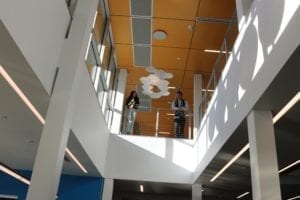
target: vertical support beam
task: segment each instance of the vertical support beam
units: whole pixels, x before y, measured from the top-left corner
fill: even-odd
[[[198,129],[200,125],[200,119],[201,121],[200,112],[200,105],[202,98],[202,75],[200,74],[195,74],[194,76],[194,80],[193,103],[193,132],[194,138],[195,138]]]
[[[246,20],[250,10],[251,5],[253,1],[254,0],[236,0],[237,17],[238,21],[238,27],[240,31],[245,21]]]
[[[192,200],[202,200],[202,185],[200,184],[193,184],[192,187]]]
[[[105,179],[104,181],[103,192],[102,196],[102,200],[112,200],[113,194],[113,179]]]
[[[253,199],[262,200],[268,199],[277,200],[281,200],[281,195],[279,178],[277,158],[276,145],[275,141],[274,128],[272,120],[272,115],[270,111],[260,111],[254,110],[250,112],[247,118],[248,128],[249,141],[250,145],[250,155],[251,177],[252,183]]]
[[[65,40],[58,63],[60,68],[54,90],[50,102],[46,119],[46,123],[43,129],[36,158],[34,165],[33,172],[30,185],[26,199],[29,200],[36,200],[40,199],[47,200],[52,200],[56,199],[56,194],[59,183],[64,157],[74,110],[75,98],[78,91],[80,79],[83,71],[85,67],[84,60],[85,53],[87,48],[90,34],[92,29],[93,19],[97,8],[98,0],[86,0],[82,1],[79,1],[75,10],[74,17],[70,31],[69,38]]]
[[[124,97],[126,86],[127,77],[127,73],[128,73],[126,69],[120,69],[119,72],[118,77],[117,90],[115,103],[114,107],[113,120],[111,129],[111,133],[115,134],[119,134],[121,130],[122,115],[124,106]]]

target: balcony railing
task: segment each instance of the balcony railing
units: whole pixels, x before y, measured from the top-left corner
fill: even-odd
[[[212,96],[213,96],[214,91],[221,77],[222,72],[224,68],[231,53],[232,48],[238,33],[237,22],[237,18],[236,13],[234,13],[224,38],[220,51],[218,52],[219,54],[214,65],[210,78],[206,87],[202,92],[202,100],[199,109],[200,117],[200,121],[201,121],[206,112],[207,109]]]
[[[151,112],[137,111],[132,132],[131,133],[127,133],[128,120],[127,115],[127,110],[125,109],[123,116],[122,134],[140,135],[158,137],[165,137],[178,138],[193,139],[193,134],[192,113],[186,113],[184,123],[179,124],[183,122],[178,122],[179,126],[183,126],[183,134],[179,129],[176,135],[176,127],[179,128],[178,126],[175,126],[174,116],[174,112],[170,109],[156,108],[151,108]]]

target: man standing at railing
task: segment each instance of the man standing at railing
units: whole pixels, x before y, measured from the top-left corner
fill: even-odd
[[[175,100],[172,103],[172,110],[174,110],[174,126],[177,139],[178,138],[184,138],[184,133],[185,119],[186,121],[185,116],[189,109],[188,102],[183,99],[182,97],[182,93],[181,91],[177,91]]]

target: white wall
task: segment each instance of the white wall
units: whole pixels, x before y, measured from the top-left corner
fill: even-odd
[[[0,0],[0,19],[6,27],[22,52],[24,56],[42,83],[49,95],[52,87],[52,86],[58,59],[70,18],[66,5],[64,0],[28,0],[24,1],[12,0]]]
[[[192,173],[195,166],[192,146],[190,146],[187,140],[180,139],[158,138],[141,136],[119,135],[111,134],[108,150],[107,162],[105,170],[105,177],[117,179],[138,180],[161,182],[186,183],[191,183]]]
[[[256,0],[253,3],[248,21],[243,26],[234,47],[234,49],[222,75],[222,78],[212,99],[206,118],[202,123],[200,131],[200,135],[197,139],[195,148],[197,152],[198,167],[194,174],[194,180],[197,179],[207,165],[220,149],[233,132],[247,115],[282,67],[299,44],[300,40],[300,24],[299,1],[284,1],[280,0],[264,1]]]
[[[80,85],[78,94],[72,123],[71,128],[84,149],[96,167],[102,175],[104,174],[105,162],[108,147],[109,143],[108,139],[110,134],[106,124],[96,96],[96,94],[87,71],[86,66],[83,65],[84,68]]]

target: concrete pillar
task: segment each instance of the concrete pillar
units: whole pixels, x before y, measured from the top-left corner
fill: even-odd
[[[195,138],[198,129],[200,125],[200,120],[201,120],[199,107],[202,99],[202,75],[200,74],[195,74],[194,76],[194,80],[193,103],[193,134]]]
[[[251,5],[253,1],[254,0],[236,0],[236,7],[238,23],[239,30],[241,30],[241,28],[243,25],[249,13]]]
[[[192,189],[192,200],[202,200],[202,185],[200,184],[193,184]]]
[[[78,1],[68,39],[65,40],[58,63],[59,69],[57,80],[55,86],[50,102],[46,119],[46,123],[43,129],[35,162],[31,179],[31,183],[27,195],[27,200],[52,200],[56,199],[56,194],[59,183],[63,162],[71,124],[75,101],[76,94],[78,91],[79,84],[82,73],[85,67],[84,58],[88,44],[90,35],[92,28],[93,19],[97,8],[98,0],[86,0],[82,1]]]
[[[272,119],[272,115],[270,111],[255,111],[251,111],[247,118],[248,128],[248,132],[250,147],[250,163],[251,169],[252,191],[253,195],[252,199],[261,200],[281,200],[281,195],[279,178],[276,148],[274,130]]]
[[[111,129],[111,133],[118,134],[120,133],[121,124],[122,120],[122,116],[124,105],[124,98],[126,86],[127,77],[127,73],[128,73],[126,69],[121,69],[119,70],[118,79],[117,90],[115,103],[114,108],[113,120]]]
[[[105,179],[104,181],[104,185],[102,197],[102,200],[112,200],[113,194],[113,179]]]

